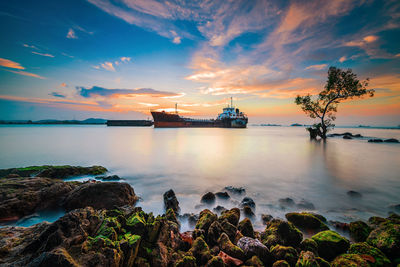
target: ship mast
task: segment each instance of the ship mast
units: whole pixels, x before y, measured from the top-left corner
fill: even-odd
[[[231,108],[233,108],[233,101],[231,96]]]
[[[177,103],[175,103],[175,113],[178,114]]]

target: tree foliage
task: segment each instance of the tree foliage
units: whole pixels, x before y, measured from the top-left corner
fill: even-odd
[[[360,81],[355,73],[353,73],[351,69],[345,70],[331,66],[328,71],[328,79],[324,88],[317,96],[305,95],[307,96],[297,96],[295,100],[296,104],[301,106],[302,110],[310,117],[315,119],[319,119],[320,123],[314,124],[313,128],[309,129],[311,136],[313,132],[325,140],[327,131],[334,126],[333,122],[336,118],[337,107],[340,102],[349,99],[358,98],[368,94],[371,98],[374,94],[374,89],[367,89],[369,81],[368,77],[365,81]]]

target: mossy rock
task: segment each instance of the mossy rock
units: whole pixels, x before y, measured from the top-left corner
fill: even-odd
[[[280,219],[272,219],[267,225],[266,229],[261,234],[262,243],[269,247],[269,248],[278,244],[280,245],[297,247],[303,239],[303,235],[300,230],[295,227],[291,222],[287,222]]]
[[[240,211],[238,208],[234,208],[226,211],[223,211],[221,215],[218,219],[221,222],[225,220],[225,219],[229,221],[228,222],[235,226],[237,226],[239,222],[240,218]]]
[[[197,266],[196,262],[196,258],[192,256],[186,256],[181,259],[182,260],[177,261],[175,266],[178,267],[195,267]]]
[[[137,235],[133,235],[129,233],[123,235],[122,239],[119,241],[121,249],[124,255],[124,266],[132,266],[135,261],[138,254],[139,248],[141,241],[141,236]]]
[[[371,246],[367,243],[365,242],[361,242],[363,243],[356,243],[351,245],[348,252],[349,254],[353,254],[366,255],[370,256],[374,259],[369,262],[369,263],[371,267],[391,266],[391,261],[385,256],[383,252],[381,252],[378,248]]]
[[[395,224],[389,221],[382,223],[377,228],[371,232],[367,239],[367,243],[381,250],[387,256],[392,260],[399,257],[400,253],[400,224]]]
[[[254,256],[252,257],[245,262],[245,265],[250,266],[259,267],[263,267],[264,265],[262,261],[256,256]]]
[[[201,229],[207,232],[212,223],[217,220],[217,215],[207,209],[201,211],[199,219],[196,224],[195,228],[197,229]]]
[[[245,236],[253,238],[255,237],[254,235],[254,231],[253,226],[249,218],[245,218],[240,222],[238,226],[238,230]]]
[[[376,216],[372,216],[374,217],[370,217],[368,220],[368,223],[374,226],[377,226],[381,224],[382,223],[387,221],[387,219],[380,217]]]
[[[126,221],[126,229],[134,234],[140,235],[144,235],[146,232],[146,224],[145,213],[142,211],[138,212],[136,212],[131,215]]]
[[[337,233],[328,229],[327,231],[320,232],[311,238],[317,243],[318,247],[318,255],[323,258],[329,261],[333,260],[337,256],[347,251],[349,247],[349,241]]]
[[[320,267],[318,262],[313,252],[309,251],[301,251],[300,255],[296,263],[296,267]]]
[[[316,257],[316,259],[320,267],[331,267],[331,264],[327,261],[320,257]]]
[[[364,258],[357,254],[342,254],[334,259],[331,264],[332,267],[344,267],[342,266],[351,267],[369,267],[369,264]]]
[[[226,266],[222,258],[218,256],[214,256],[207,262],[206,267],[224,267]]]
[[[205,265],[212,257],[210,250],[207,244],[202,237],[199,237],[195,239],[192,245],[192,247],[189,251],[196,259],[197,266],[198,265]]]
[[[356,242],[363,242],[367,239],[369,235],[372,230],[365,222],[361,221],[357,221],[355,222],[351,222],[349,225],[350,237]]]
[[[288,213],[284,216],[286,217],[288,221],[292,222],[295,226],[300,228],[301,229],[319,231],[329,230],[329,227],[314,214],[305,212],[298,213],[294,212],[292,213]]]
[[[318,255],[318,246],[316,242],[313,239],[309,238],[305,238],[300,244],[300,246],[299,246],[302,251],[310,251],[314,253],[314,255]]]
[[[237,231],[237,227],[229,222],[226,218],[225,220],[224,220],[220,223],[222,228],[223,232],[227,234],[231,241],[234,242],[238,232]]]
[[[27,177],[32,176],[53,178],[57,178],[62,179],[73,176],[88,175],[100,175],[105,173],[109,170],[101,166],[95,166],[87,167],[64,165],[55,166],[51,165],[45,165],[41,166],[32,166],[20,168],[4,169],[0,169],[0,178],[12,174],[16,174],[22,177]]]
[[[279,260],[275,262],[274,262],[272,266],[273,267],[290,267],[289,263],[287,261],[283,260]]]
[[[218,242],[220,249],[230,256],[234,258],[236,258],[243,261],[245,259],[245,255],[242,249],[232,243],[229,238],[225,233],[222,233],[219,239],[218,238]]]
[[[276,261],[279,260],[284,260],[290,264],[292,266],[294,266],[296,264],[298,257],[298,252],[292,247],[283,246],[279,245],[275,245],[271,250],[271,254]]]

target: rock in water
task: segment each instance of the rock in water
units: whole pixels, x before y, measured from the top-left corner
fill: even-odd
[[[242,187],[238,187],[228,186],[224,188],[226,190],[235,194],[240,194],[238,195],[245,193],[245,189]]]
[[[89,206],[93,207],[95,209],[109,209],[126,205],[134,205],[138,198],[135,194],[133,188],[129,184],[125,183],[113,182],[107,183],[87,183],[80,186],[76,188],[68,194],[66,198],[63,203],[63,207],[68,211],[75,209],[82,208]]]
[[[255,209],[256,205],[253,199],[249,197],[245,197],[241,202],[241,207],[248,206],[253,209]]]
[[[266,224],[273,219],[273,216],[269,214],[262,214],[261,217],[261,219],[264,225],[268,225]]]
[[[180,212],[179,201],[178,201],[174,192],[171,188],[169,191],[165,192],[163,196],[165,209],[166,210],[170,209],[170,208],[174,210],[174,212],[178,213]]]
[[[349,241],[337,233],[331,230],[327,230],[319,233],[313,236],[312,238],[318,245],[318,254],[323,258],[329,261],[333,260],[337,256],[341,254],[346,252],[349,247]]]
[[[315,210],[315,206],[310,202],[306,200],[302,199],[299,203],[296,204],[297,208],[307,210]]]
[[[216,198],[214,193],[210,192],[209,192],[204,195],[203,195],[201,199],[201,203],[207,204],[211,204],[210,205],[215,203]]]
[[[349,226],[350,234],[350,235],[354,240],[356,242],[363,242],[366,240],[372,229],[364,222],[360,221],[355,221],[357,222],[351,222]]]
[[[230,198],[229,194],[226,192],[218,192],[214,195],[217,195],[215,196],[221,199],[224,199],[225,200]]]
[[[293,199],[289,198],[282,198],[284,199],[279,199],[278,201],[281,207],[291,207],[295,205],[295,203]]]
[[[399,140],[398,140],[394,138],[389,138],[391,139],[385,139],[384,142],[389,143],[399,143]]]
[[[351,197],[358,198],[362,197],[362,194],[356,191],[351,190],[347,192],[347,195]]]
[[[381,139],[369,139],[368,142],[377,143],[381,143],[384,141]]]
[[[316,216],[312,215],[314,214],[304,212],[300,213],[292,212],[294,213],[288,213],[284,216],[286,217],[288,221],[292,222],[295,226],[303,229],[308,230],[320,231],[329,230],[329,227],[324,223]]]
[[[246,258],[250,258],[254,256],[256,256],[266,265],[264,266],[268,266],[271,261],[271,255],[268,248],[264,245],[258,240],[253,238],[247,237],[243,237],[238,240],[237,246],[242,249],[244,253]]]
[[[297,247],[303,239],[303,235],[291,222],[287,222],[283,220],[279,219],[272,219],[267,225],[267,227],[264,232],[261,233],[261,237],[262,243],[266,245],[267,247],[271,247],[280,244],[280,245]]]

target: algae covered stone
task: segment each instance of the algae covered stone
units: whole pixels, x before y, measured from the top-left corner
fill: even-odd
[[[244,218],[239,224],[238,229],[244,236],[248,236],[249,237],[254,238],[254,231],[253,226],[249,218]]]
[[[400,253],[400,224],[395,224],[390,221],[386,221],[388,222],[381,223],[378,228],[377,228],[371,232],[367,239],[367,243],[373,246],[378,248],[390,258],[393,259],[399,257]]]
[[[222,212],[221,216],[218,219],[219,221],[228,220],[228,222],[235,226],[237,226],[239,222],[240,218],[240,211],[238,208],[235,208]]]
[[[391,266],[391,261],[385,256],[383,252],[381,252],[378,248],[371,246],[367,243],[365,242],[361,242],[363,243],[356,243],[351,245],[349,249],[349,254],[352,254],[367,255],[373,258],[373,260],[369,263],[371,267],[390,266]]]
[[[292,247],[283,246],[279,245],[275,245],[270,251],[272,256],[276,261],[279,260],[284,260],[288,262],[290,264],[289,265],[293,266],[296,264],[298,257],[298,252]]]
[[[220,249],[230,256],[234,258],[236,258],[242,260],[245,258],[245,255],[242,249],[232,243],[229,238],[225,233],[222,233],[219,239],[218,238],[218,242]]]
[[[349,241],[337,233],[328,229],[327,231],[320,232],[311,238],[317,243],[318,247],[318,254],[323,258],[329,261],[333,260],[337,256],[347,251],[349,247]]]
[[[280,219],[272,219],[267,225],[265,231],[261,235],[262,242],[268,247],[274,246],[278,244],[286,246],[290,246],[297,247],[303,239],[303,235],[291,222],[287,222]]]
[[[199,219],[195,227],[197,229],[205,230],[203,231],[207,232],[212,223],[217,220],[217,215],[207,209],[206,209],[202,211],[201,210]]]
[[[316,242],[313,239],[309,238],[305,238],[300,244],[300,249],[304,251],[310,251],[314,253],[316,255],[318,255],[318,246]]]
[[[358,221],[354,222],[351,222],[349,225],[349,229],[351,238],[353,238],[355,242],[364,242],[368,237],[372,229],[364,222],[362,221]]]
[[[311,213],[303,212],[300,213],[294,212],[291,213],[288,213],[284,216],[288,219],[287,220],[291,222],[297,227],[308,230],[320,231],[329,230],[329,227],[317,216]]]
[[[290,267],[289,263],[287,261],[283,260],[279,260],[275,262],[274,262],[272,266],[273,267]]]
[[[301,251],[301,252],[296,264],[296,267],[320,267],[318,262],[313,252],[309,251]]]
[[[344,254],[337,257],[332,261],[331,266],[334,267],[340,267],[344,266],[353,267],[368,267],[370,266],[368,262],[360,255],[354,254]]]

